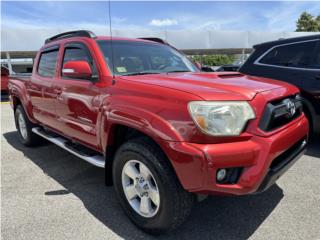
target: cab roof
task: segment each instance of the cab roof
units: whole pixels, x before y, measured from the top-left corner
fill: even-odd
[[[160,38],[153,37],[135,38],[129,38],[101,36],[97,37],[93,32],[86,30],[78,30],[74,31],[64,32],[53,36],[45,40],[45,45],[62,40],[66,39],[75,38],[86,38],[98,40],[116,40],[131,41],[150,42],[163,44],[167,44],[167,42]]]

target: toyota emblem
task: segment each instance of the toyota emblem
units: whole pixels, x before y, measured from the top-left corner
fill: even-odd
[[[296,108],[295,104],[292,100],[288,100],[286,104],[287,111],[289,116],[292,117],[296,112]]]

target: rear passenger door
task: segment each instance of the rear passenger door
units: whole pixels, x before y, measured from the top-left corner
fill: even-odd
[[[81,42],[69,42],[64,45],[63,54],[61,61],[61,68],[59,72],[60,78],[55,81],[54,87],[57,93],[55,101],[55,105],[58,118],[58,127],[61,132],[67,136],[91,147],[96,148],[99,144],[97,137],[97,123],[100,101],[100,89],[93,83],[98,81],[98,76],[96,64],[86,44]],[[91,68],[93,78],[88,79],[81,79],[66,77],[62,71],[64,64],[70,61],[84,61],[88,62]]]
[[[47,126],[54,127],[56,124],[56,115],[54,106],[55,96],[54,90],[52,88],[53,83],[57,77],[57,61],[59,53],[59,45],[53,46],[43,49],[40,53],[33,73],[30,81],[26,84],[28,94],[30,98],[33,108],[33,112],[34,118],[43,124]]]
[[[311,41],[298,42],[275,46],[270,49],[257,60],[255,64],[259,66],[263,66],[263,71],[265,76],[276,79],[288,82],[297,86],[301,88],[307,83],[313,82],[314,78],[314,72],[309,67],[313,60],[313,57],[317,47],[317,40],[309,40]]]

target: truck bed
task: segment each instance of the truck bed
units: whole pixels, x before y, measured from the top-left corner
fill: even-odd
[[[32,73],[15,73],[17,74],[13,74],[9,75],[9,81],[12,80],[21,80],[23,81],[30,80],[30,79],[32,75]]]

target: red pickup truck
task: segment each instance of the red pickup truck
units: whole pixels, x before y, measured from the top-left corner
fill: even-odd
[[[202,72],[185,56],[160,38],[136,39],[97,37],[91,32],[82,30],[60,34],[48,39],[37,54],[32,75],[11,77],[9,81],[10,97],[21,142],[28,146],[35,146],[41,138],[45,138],[89,163],[105,169],[107,185],[113,183],[121,204],[127,214],[134,223],[145,231],[155,234],[174,229],[188,216],[196,198],[205,195],[244,195],[264,191],[270,186],[303,154],[307,144],[308,123],[303,113],[299,90],[295,87],[283,82],[231,72],[208,73]]]
[[[9,74],[9,70],[5,67],[1,66],[1,94],[3,94],[7,93],[8,87]]]

